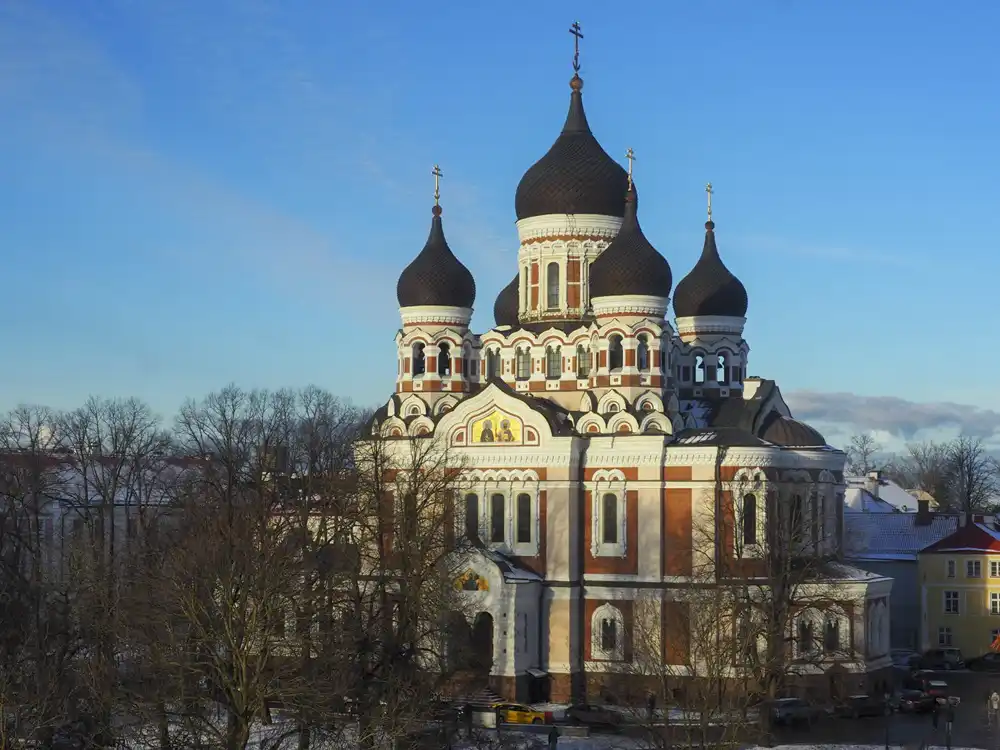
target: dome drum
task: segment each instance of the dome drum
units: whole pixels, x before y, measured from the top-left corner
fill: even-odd
[[[702,316],[676,317],[676,329],[679,337],[686,343],[703,336],[730,335],[742,337],[743,332],[746,321],[745,317],[706,315]]]

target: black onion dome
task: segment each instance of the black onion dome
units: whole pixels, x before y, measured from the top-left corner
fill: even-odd
[[[494,305],[494,314],[496,326],[506,326],[517,327],[519,323],[519,291],[518,276],[515,276],[511,283],[504,287],[498,295]]]
[[[397,283],[397,298],[400,307],[434,305],[472,308],[475,300],[476,286],[472,274],[455,256],[448,245],[443,232],[440,206],[435,206],[428,240],[420,253],[402,272]]]
[[[652,246],[643,233],[637,218],[637,207],[632,190],[627,195],[624,219],[617,236],[590,266],[590,298],[620,295],[647,295],[669,298],[672,281],[672,274],[668,261]]]
[[[714,223],[710,221],[706,223],[706,235],[703,251],[696,265],[677,285],[673,301],[676,317],[713,316],[745,317],[748,305],[746,288],[728,269],[719,256],[714,233]]]
[[[827,445],[825,438],[816,430],[803,422],[784,416],[775,414],[763,431],[761,437],[768,442],[787,447],[818,447]]]
[[[548,214],[594,214],[620,217],[624,215],[624,198],[628,185],[627,172],[605,152],[591,132],[584,110],[581,93],[583,82],[577,75],[571,81],[572,92],[569,111],[562,131],[548,152],[523,174],[516,191],[515,208],[517,220]]]

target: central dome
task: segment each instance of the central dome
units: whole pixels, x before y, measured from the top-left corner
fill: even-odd
[[[625,169],[607,154],[591,132],[585,113],[582,100],[582,79],[575,75],[571,82],[572,91],[569,111],[562,131],[548,152],[525,173],[516,190],[515,209],[518,220],[549,214],[594,214],[619,217],[624,217],[628,178]]]

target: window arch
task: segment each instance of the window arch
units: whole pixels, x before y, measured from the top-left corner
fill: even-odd
[[[699,354],[695,356],[694,377],[694,382],[698,384],[704,383],[706,378],[706,370],[705,359],[703,355]]]
[[[441,342],[439,345],[437,368],[438,375],[441,377],[449,377],[451,374],[451,367],[450,344],[447,342]]]
[[[757,499],[754,494],[748,493],[743,498],[742,521],[742,537],[744,546],[752,546],[758,543]]]
[[[519,347],[516,352],[516,380],[526,380],[530,378],[531,370],[531,360],[530,349],[527,347]]]
[[[550,379],[557,379],[561,377],[562,365],[561,348],[558,346],[549,346],[546,350],[546,376]]]
[[[609,603],[605,603],[594,610],[591,620],[591,659],[601,661],[623,661],[625,654],[625,641],[626,635],[623,616],[620,610]]]
[[[812,622],[808,620],[805,615],[799,620],[797,629],[798,643],[798,651],[800,655],[807,655],[811,653],[814,647]]]
[[[648,371],[650,368],[650,352],[648,342],[648,338],[646,334],[640,334],[638,337],[637,352],[637,363],[639,371]]]
[[[609,365],[609,369],[613,371],[622,369],[623,365],[623,341],[621,335],[613,334],[609,340],[608,359]]]
[[[500,355],[498,351],[494,349],[491,349],[486,351],[486,375],[487,379],[491,379],[499,377],[500,373]]]
[[[728,384],[727,371],[727,356],[723,353],[719,353],[717,357],[716,377],[715,378],[718,383],[723,385]]]
[[[425,354],[425,344],[421,342],[418,342],[413,345],[412,350],[413,374],[415,376],[420,376],[425,374],[426,365]]]
[[[551,262],[547,265],[546,274],[547,289],[546,298],[547,309],[554,309],[559,307],[560,287],[560,270],[558,262]]]
[[[828,614],[826,620],[824,628],[823,649],[826,654],[834,654],[840,650],[840,618],[835,614]]]
[[[576,350],[577,362],[577,378],[582,379],[589,378],[591,369],[591,355],[589,349],[582,345],[578,345]]]

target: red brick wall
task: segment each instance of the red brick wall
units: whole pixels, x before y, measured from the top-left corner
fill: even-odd
[[[626,661],[631,661],[633,648],[627,634],[631,631],[633,620],[633,602],[629,600],[616,600],[586,599],[584,605],[584,659],[593,661],[592,647],[593,641],[592,621],[595,610],[605,604],[610,604],[618,609],[622,613],[625,629],[625,640],[624,656]]]
[[[673,576],[690,576],[692,572],[692,490],[688,488],[668,488],[664,490],[663,513],[663,528],[660,532],[664,547],[661,552],[664,568],[664,575]]]

